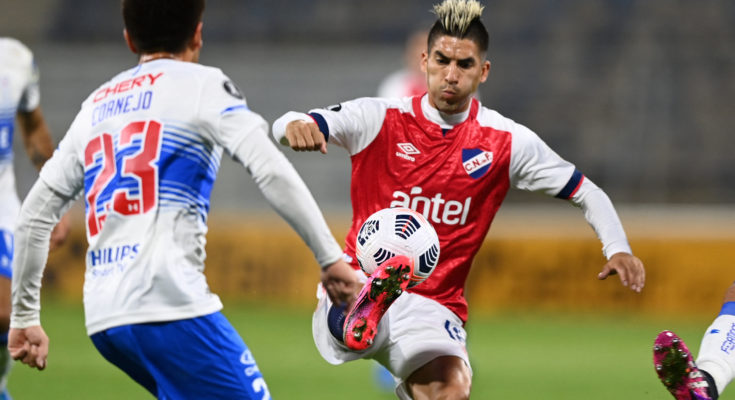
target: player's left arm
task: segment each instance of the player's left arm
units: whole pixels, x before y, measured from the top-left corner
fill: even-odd
[[[327,153],[327,143],[331,143],[344,148],[352,155],[361,151],[371,143],[378,134],[383,124],[387,110],[398,100],[390,100],[375,98],[358,98],[325,108],[313,109],[306,113],[290,111],[280,117],[273,123],[272,130],[274,138],[278,143],[289,146],[296,151],[319,151],[323,153]]]
[[[641,291],[645,283],[645,271],[642,262],[634,256],[615,208],[607,195],[570,163],[562,158],[549,147],[533,132],[524,126],[510,122],[510,129],[513,133],[510,171],[512,187],[533,191],[539,191],[555,197],[568,200],[583,210],[586,220],[592,227],[603,245],[603,253],[608,261],[598,275],[598,279],[606,279],[609,275],[618,274],[623,285],[637,292]]]
[[[202,101],[200,111],[201,121],[208,121],[205,131],[231,155],[233,159],[244,166],[268,202],[274,209],[300,236],[311,250],[320,266],[325,268],[339,262],[342,256],[342,251],[333,236],[316,202],[305,184],[289,161],[276,147],[268,135],[268,123],[258,114],[250,110],[243,95],[239,91],[235,93],[236,88],[233,83],[229,83],[230,90],[224,90],[221,81],[228,78],[219,72],[211,75],[211,79],[202,88],[202,97],[208,101]]]
[[[51,137],[40,107],[28,112],[22,111],[17,112],[17,120],[22,133],[22,137],[25,149],[31,161],[36,168],[40,170],[44,163],[52,156],[54,148]]]
[[[603,245],[603,252],[608,260],[598,275],[598,279],[603,280],[611,275],[618,274],[623,285],[637,292],[641,291],[645,284],[645,269],[640,259],[633,255],[622,224],[614,207],[606,193],[586,177],[582,177],[582,181],[573,195],[568,198],[573,204],[581,208],[588,223],[592,226]],[[575,169],[575,174],[579,173]]]

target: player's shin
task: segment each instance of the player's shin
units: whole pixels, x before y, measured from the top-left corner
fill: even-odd
[[[735,302],[728,302],[723,305],[721,313],[707,330],[702,340],[697,363],[701,369],[706,371],[711,375],[715,382],[717,387],[718,393],[722,393],[725,387],[735,376]]]

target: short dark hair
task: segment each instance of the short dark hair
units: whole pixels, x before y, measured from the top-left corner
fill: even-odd
[[[159,52],[178,53],[186,49],[186,45],[196,32],[197,25],[201,20],[205,5],[205,0],[122,0],[122,14],[125,27],[131,40],[140,54]]]

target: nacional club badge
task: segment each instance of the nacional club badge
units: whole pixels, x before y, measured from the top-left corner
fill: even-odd
[[[485,175],[491,166],[493,159],[493,153],[479,149],[462,149],[462,154],[463,168],[468,175],[474,179],[478,179]]]

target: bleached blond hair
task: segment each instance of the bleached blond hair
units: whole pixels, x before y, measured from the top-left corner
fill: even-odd
[[[433,12],[436,14],[444,29],[452,35],[463,36],[466,32],[470,25],[475,19],[479,19],[482,15],[484,8],[477,0],[445,0],[441,3],[433,6]]]
[[[486,53],[488,49],[489,37],[487,30],[481,20],[482,12],[484,8],[477,0],[444,0],[441,4],[434,5],[433,12],[439,17],[432,27],[429,33],[428,44],[428,49],[431,50],[437,38],[441,36],[446,35],[462,39],[468,39],[476,43],[481,52]]]

